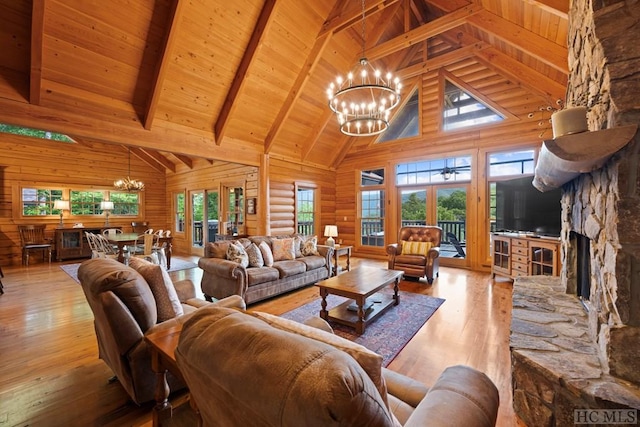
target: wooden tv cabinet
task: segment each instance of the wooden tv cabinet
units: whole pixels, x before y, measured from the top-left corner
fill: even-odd
[[[560,243],[559,238],[538,237],[516,233],[492,233],[492,278],[498,275],[508,277],[512,279],[519,276],[540,275],[559,276],[559,255]]]

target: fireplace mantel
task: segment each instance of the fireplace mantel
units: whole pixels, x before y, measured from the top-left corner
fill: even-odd
[[[577,133],[543,141],[535,171],[533,185],[539,190],[543,192],[558,188],[583,173],[588,173],[601,168],[611,156],[629,143],[636,133],[637,125],[630,125],[597,131]]]

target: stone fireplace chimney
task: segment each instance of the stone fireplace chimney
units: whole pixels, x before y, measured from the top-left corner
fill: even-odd
[[[550,144],[544,162],[542,149],[533,185],[542,190],[562,186],[561,277],[532,276],[517,278],[514,282],[513,304],[510,341],[512,362],[513,406],[521,421],[530,426],[555,426],[574,425],[577,410],[629,408],[637,418],[640,411],[640,137],[635,130],[640,121],[640,0],[572,0],[569,15],[569,74],[566,105],[571,107],[586,106],[590,143],[583,146],[572,139],[569,159],[558,156],[568,152]],[[596,134],[610,134],[611,130],[632,125],[629,142],[613,148],[586,170],[588,151],[604,154],[601,146],[592,149]],[[588,299],[579,300],[578,295],[585,294],[585,285],[588,279]]]
[[[580,176],[563,187],[563,201],[564,211],[561,253],[562,268],[561,277],[568,293],[576,295],[577,251],[574,239],[570,239],[570,231],[589,237],[591,244],[591,293],[587,303],[590,335],[596,344],[604,371],[616,377],[640,384],[640,204],[639,152],[640,143],[636,134],[635,139],[607,162],[603,168]],[[567,105],[586,106],[590,131],[640,123],[638,96],[640,89],[640,37],[640,4],[636,2],[574,0],[570,11],[569,22],[569,82],[567,92]]]

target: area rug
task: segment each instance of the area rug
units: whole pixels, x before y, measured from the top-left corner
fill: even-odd
[[[171,258],[171,268],[167,271],[171,272],[193,268],[194,268],[198,265],[190,261],[183,260],[175,258]],[[77,273],[80,263],[75,263],[69,264],[60,265],[60,268],[64,271],[78,283]]]
[[[420,294],[400,291],[400,304],[391,308],[371,323],[366,326],[364,334],[360,335],[356,334],[354,329],[334,322],[330,322],[336,334],[352,341],[358,343],[379,354],[383,357],[383,366],[387,366],[398,354],[445,300]],[[318,316],[322,300],[319,298],[298,308],[283,314],[281,317],[301,322],[313,316]],[[327,298],[327,306],[328,310],[344,302],[345,298],[330,294]],[[390,287],[388,291],[384,291],[391,293]]]

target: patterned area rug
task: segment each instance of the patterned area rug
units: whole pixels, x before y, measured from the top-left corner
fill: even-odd
[[[354,329],[331,321],[334,332],[338,335],[360,344],[373,351],[383,356],[383,366],[387,366],[425,323],[445,300],[424,295],[400,291],[400,304],[392,307],[374,321],[366,326],[364,334],[357,335]],[[283,314],[282,317],[301,322],[313,316],[318,316],[321,304],[321,299],[319,299]],[[332,308],[347,300],[342,297],[330,294],[327,298],[327,310]],[[390,287],[383,292],[392,292]]]
[[[167,270],[170,272],[188,269],[197,267],[197,264],[190,261],[187,261],[175,258],[171,258],[171,269]],[[80,263],[75,263],[73,264],[68,264],[60,265],[60,268],[64,271],[70,276],[78,283],[77,273]]]

